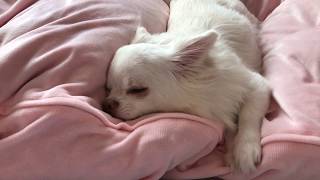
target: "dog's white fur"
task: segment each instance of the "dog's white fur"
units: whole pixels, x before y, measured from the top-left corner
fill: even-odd
[[[210,119],[223,121],[227,128],[226,134],[229,151],[228,157],[229,163],[239,170],[246,172],[253,170],[260,159],[261,154],[260,141],[260,129],[261,121],[268,108],[270,91],[264,78],[259,74],[261,63],[260,51],[257,44],[256,29],[258,22],[247,10],[239,0],[170,0],[170,15],[167,32],[159,34],[151,35],[144,28],[139,27],[131,44],[120,48],[115,55],[109,71],[107,87],[111,90],[107,99],[114,99],[119,102],[119,106],[113,115],[123,119],[132,119],[145,114],[155,112],[184,112]],[[126,92],[132,87],[148,87],[148,92],[141,97]]]

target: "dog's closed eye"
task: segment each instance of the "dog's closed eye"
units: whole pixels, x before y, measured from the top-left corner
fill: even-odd
[[[146,87],[132,87],[128,89],[126,93],[129,95],[135,95],[133,96],[143,97],[147,95],[149,91],[150,90]]]

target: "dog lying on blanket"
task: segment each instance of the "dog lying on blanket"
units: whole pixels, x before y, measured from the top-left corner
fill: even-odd
[[[258,73],[261,65],[261,59],[256,38],[256,29],[258,22],[247,10],[239,0],[170,0],[170,16],[168,24],[168,31],[160,34],[150,35],[145,28],[139,27],[131,44],[124,46],[117,50],[108,73],[107,90],[108,94],[104,104],[107,112],[116,117],[127,120],[133,119],[139,116],[155,112],[183,112],[214,120],[222,120],[226,127],[226,142],[228,150],[226,157],[228,163],[237,170],[248,172],[255,169],[255,165],[260,161],[261,152],[260,141],[260,131],[261,121],[268,109],[270,90],[264,78]]]

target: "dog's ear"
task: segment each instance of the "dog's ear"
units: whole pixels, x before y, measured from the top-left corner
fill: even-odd
[[[213,31],[212,29],[201,34],[186,40],[181,43],[175,48],[175,52],[174,57],[172,60],[176,66],[175,71],[176,69],[176,73],[180,73],[195,72],[201,65],[206,64],[203,61],[215,43],[218,36],[217,32]]]
[[[144,27],[140,26],[138,27],[137,28],[136,33],[132,41],[130,42],[133,43],[140,43],[148,41],[151,37],[151,35]]]

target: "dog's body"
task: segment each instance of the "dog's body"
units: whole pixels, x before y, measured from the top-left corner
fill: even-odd
[[[269,89],[263,77],[258,74],[261,64],[260,52],[257,45],[256,34],[257,20],[248,12],[240,1],[236,0],[171,0],[170,7],[170,16],[167,32],[151,36],[144,28],[138,28],[136,35],[131,44],[120,48],[116,53],[109,72],[108,81],[108,86],[110,93],[106,104],[110,113],[120,118],[127,119],[132,119],[145,114],[155,112],[184,112],[210,119],[223,121],[227,128],[227,136],[232,138],[227,139],[229,146],[232,150],[229,155],[230,163],[242,171],[246,172],[255,168],[255,163],[260,162],[260,127],[261,121],[267,110],[269,102]]]

